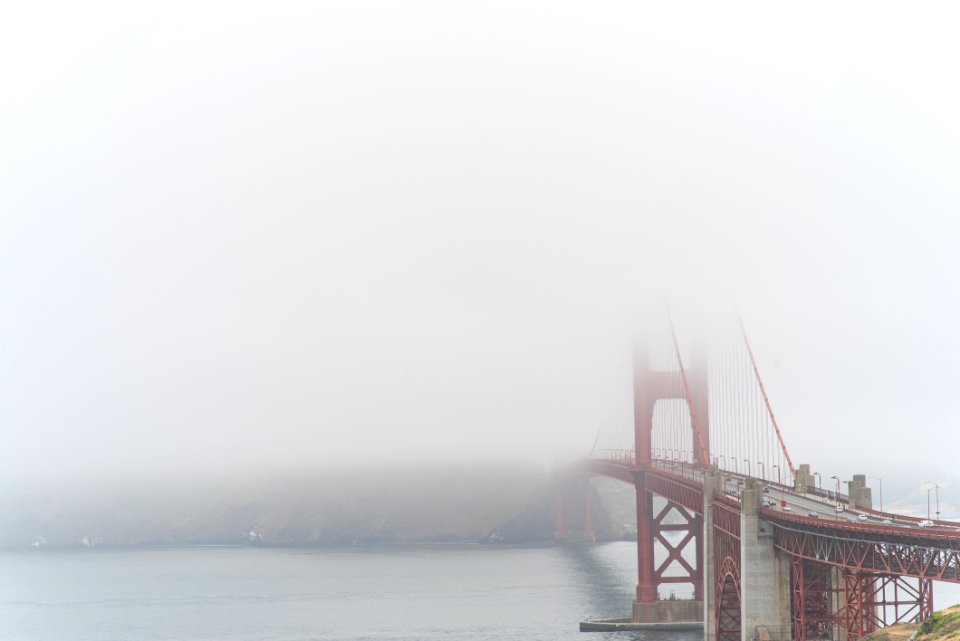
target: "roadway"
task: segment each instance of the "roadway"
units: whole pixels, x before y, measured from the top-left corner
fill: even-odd
[[[878,526],[901,532],[905,530],[915,534],[921,529],[932,534],[958,531],[954,524],[946,525],[941,524],[928,527],[919,527],[920,519],[869,510],[859,510],[842,503],[843,512],[837,512],[837,503],[830,499],[812,494],[801,494],[786,486],[772,482],[760,481],[764,488],[764,507],[774,511],[783,512],[792,516],[804,517],[810,520],[816,519],[824,525],[845,522],[857,525]],[[654,467],[702,483],[704,470],[687,463],[659,459],[654,461]],[[722,470],[724,493],[738,499],[748,476]]]

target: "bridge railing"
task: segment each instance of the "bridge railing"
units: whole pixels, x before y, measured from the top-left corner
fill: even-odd
[[[675,460],[654,458],[652,461],[652,467],[676,474],[678,474],[684,478],[702,483],[702,469],[697,467],[691,463]]]
[[[844,494],[822,489],[815,486],[809,486],[805,489],[807,493],[822,497],[834,502],[849,502],[849,495]]]
[[[590,458],[623,463],[634,467],[636,459],[634,450],[630,449],[616,449],[608,448],[594,451]]]
[[[684,478],[698,482],[702,480],[702,470],[691,463],[673,459],[665,459],[655,458],[651,461],[653,467],[679,475]],[[633,467],[637,464],[634,449],[618,449],[606,448],[596,450],[591,454],[590,459],[619,463]]]

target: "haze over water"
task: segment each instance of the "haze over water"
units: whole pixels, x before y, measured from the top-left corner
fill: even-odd
[[[317,641],[457,639],[494,641],[579,639],[578,619],[628,616],[634,582],[635,544],[624,542],[591,547],[410,546],[374,548],[280,549],[213,547],[115,550],[51,551],[0,554],[0,639],[115,641]],[[623,638],[694,640],[698,635],[635,635]]]
[[[600,424],[629,434],[633,428],[632,348],[644,314],[667,303],[676,312],[682,350],[718,307],[740,309],[790,454],[826,479],[867,474],[890,510],[923,515],[933,486],[946,514],[959,513],[960,255],[960,83],[955,82],[960,12],[952,3],[830,3],[502,2],[90,2],[9,2],[0,18],[0,533],[0,641],[158,641],[362,639],[576,639],[579,618],[627,615],[637,577],[633,544],[617,543],[582,549],[501,546],[269,548],[403,532],[426,540],[453,532],[475,542],[491,532],[456,516],[477,513],[474,491],[440,481],[408,502],[393,471],[519,462],[539,474],[587,454]],[[261,526],[267,547],[110,548],[135,543],[241,541]],[[269,488],[320,472],[339,481],[301,481],[294,492]],[[960,601],[954,586],[936,586],[937,605]]]

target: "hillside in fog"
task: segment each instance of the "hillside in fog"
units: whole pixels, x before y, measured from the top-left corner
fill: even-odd
[[[173,480],[117,484],[76,484],[41,488],[7,487],[0,499],[0,547],[22,547],[40,543],[52,547],[91,545],[221,544],[307,545],[436,542],[540,542],[552,540],[556,521],[556,479],[535,468],[480,466],[464,468],[374,469],[278,476],[260,475],[214,481]],[[631,533],[633,493],[629,486],[597,479],[591,486],[593,522],[598,538],[620,538]],[[567,496],[565,510],[572,536],[582,527],[583,506],[573,495]]]

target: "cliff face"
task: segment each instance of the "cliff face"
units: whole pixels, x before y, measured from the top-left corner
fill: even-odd
[[[225,543],[229,544],[302,545],[425,542],[536,542],[552,540],[556,517],[556,480],[538,470],[519,467],[475,467],[463,469],[428,468],[332,471],[271,478],[123,485],[10,492],[0,497],[0,546],[27,546],[42,541],[51,546]],[[626,528],[610,516],[603,499],[591,485],[594,530],[600,538],[622,537]],[[583,511],[567,497],[571,531],[581,527]],[[615,513],[622,514],[624,509],[614,492]]]

